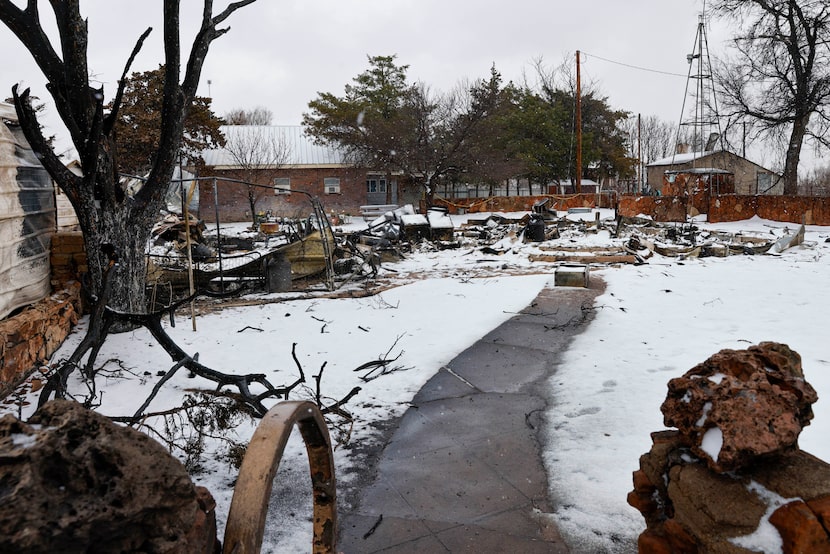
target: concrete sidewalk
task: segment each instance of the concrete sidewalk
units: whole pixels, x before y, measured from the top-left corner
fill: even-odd
[[[560,354],[591,319],[593,300],[601,292],[602,282],[594,279],[590,288],[546,288],[528,307],[464,351],[426,383],[406,411],[374,467],[366,470],[375,477],[361,488],[356,508],[348,513],[340,509],[338,551],[348,554],[473,552],[490,553],[555,553],[568,551],[555,528],[541,514],[552,512],[538,438],[547,399],[547,378],[555,373]]]

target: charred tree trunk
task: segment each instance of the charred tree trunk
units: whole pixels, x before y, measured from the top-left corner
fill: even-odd
[[[247,197],[249,205],[251,220],[253,229],[256,229],[258,225],[258,219],[256,210],[256,206],[258,199],[258,192],[255,187],[249,185],[247,188]]]

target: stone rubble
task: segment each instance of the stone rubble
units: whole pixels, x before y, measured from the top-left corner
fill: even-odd
[[[811,405],[818,399],[815,391],[804,378],[799,355],[784,344],[765,342],[742,351],[723,350],[668,384],[669,392],[662,408],[665,423],[678,429],[652,432],[652,449],[640,458],[640,468],[633,473],[634,489],[628,494],[628,503],[642,513],[647,526],[637,542],[640,554],[698,553],[713,552],[728,554],[753,552],[741,545],[740,538],[753,534],[766,517],[780,535],[783,554],[830,553],[830,465],[797,447],[799,432],[813,417]],[[779,498],[781,505],[771,504],[770,498]],[[721,441],[711,440],[714,433]]]

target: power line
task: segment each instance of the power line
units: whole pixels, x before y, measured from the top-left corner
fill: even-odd
[[[634,65],[616,61],[582,51],[583,54],[614,64],[638,70],[643,71],[677,77],[687,78],[687,75],[652,69]]]

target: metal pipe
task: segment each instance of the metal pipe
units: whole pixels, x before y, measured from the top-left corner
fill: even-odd
[[[219,266],[220,288],[221,292],[225,293],[224,281],[224,277],[222,263],[221,240],[218,201],[218,189],[217,180],[214,176],[213,181],[214,205],[216,225],[217,243],[217,253]]]

